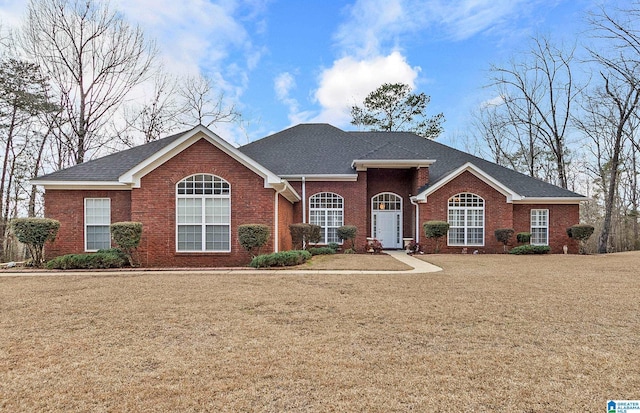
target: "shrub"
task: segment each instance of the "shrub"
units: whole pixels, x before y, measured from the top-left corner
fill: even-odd
[[[29,252],[32,258],[34,266],[38,267],[42,266],[44,259],[44,247],[46,243],[54,241],[57,235],[60,226],[60,222],[56,220],[43,218],[16,218],[11,221],[11,227],[18,240],[26,245]]]
[[[46,268],[51,269],[60,269],[64,270],[71,269],[95,269],[118,268],[124,267],[128,262],[128,256],[118,249],[111,249],[107,250],[100,250],[95,253],[81,254],[70,254],[57,257],[47,262]]]
[[[414,241],[412,241],[406,246],[406,250],[408,254],[416,254],[421,252],[421,250],[422,246]]]
[[[448,231],[450,226],[448,222],[442,221],[428,221],[423,224],[423,229],[427,238],[435,238],[436,242],[435,253],[438,253],[440,249],[439,241],[442,237],[446,235]]]
[[[304,223],[297,223],[289,225],[290,232],[292,239],[293,246],[298,249],[309,248],[310,244],[316,244],[320,241],[321,237],[321,227],[317,225]]]
[[[529,243],[531,238],[531,234],[528,232],[521,232],[517,234],[516,237],[518,243],[525,244]]]
[[[329,247],[317,247],[313,248],[309,248],[308,250],[311,254],[312,256],[319,255],[328,255],[335,254],[335,250]]]
[[[337,252],[338,251],[340,247],[338,243],[332,242],[327,245],[327,246],[333,250],[335,252]]]
[[[249,265],[254,268],[260,268],[280,266],[290,266],[302,264],[312,257],[310,251],[300,250],[293,250],[291,251],[285,251],[261,255],[254,257]]]
[[[251,254],[252,258],[256,255],[260,255],[260,250],[268,241],[270,234],[270,230],[267,225],[259,224],[247,224],[238,226],[238,238],[239,242],[244,249]],[[254,250],[257,251],[255,255],[253,254]]]
[[[111,236],[116,244],[125,255],[127,260],[132,267],[135,266],[133,255],[140,243],[142,231],[142,223],[138,222],[118,222],[110,225]]]
[[[594,228],[592,225],[584,224],[578,224],[571,227],[567,228],[567,235],[571,238],[579,241],[579,254],[585,254],[585,250],[584,245],[594,232]]]
[[[528,245],[524,245],[512,248],[508,253],[518,255],[533,254],[545,254],[550,252],[550,247],[545,245],[532,245],[526,244]]]
[[[501,229],[496,229],[494,232],[495,235],[497,240],[503,244],[503,251],[506,251],[506,247],[510,239],[514,234],[514,229],[510,228],[503,228]]]
[[[351,245],[349,248],[355,250],[355,240],[357,232],[357,227],[350,225],[345,225],[337,228],[337,235],[340,240],[349,240]]]
[[[380,241],[376,239],[368,239],[365,245],[365,251],[370,252],[377,254],[381,252],[383,248],[383,247]]]

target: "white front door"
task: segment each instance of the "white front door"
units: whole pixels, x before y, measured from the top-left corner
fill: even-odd
[[[399,211],[375,211],[373,214],[373,237],[380,241],[384,249],[393,249],[402,247],[401,224],[401,215]]]

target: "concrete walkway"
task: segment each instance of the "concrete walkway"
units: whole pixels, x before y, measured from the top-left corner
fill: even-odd
[[[0,277],[31,276],[54,276],[67,275],[94,276],[102,274],[111,274],[118,273],[124,276],[132,276],[157,273],[176,273],[187,272],[190,274],[264,274],[298,274],[302,275],[325,274],[338,274],[342,275],[359,274],[379,275],[410,274],[418,274],[442,271],[443,269],[434,265],[409,255],[404,251],[384,251],[390,256],[412,267],[410,270],[396,270],[392,271],[378,270],[301,270],[269,269],[249,269],[227,268],[195,269],[157,269],[105,270],[83,271],[70,270],[66,271],[50,271],[42,270],[26,271],[22,270],[10,271],[0,271]]]

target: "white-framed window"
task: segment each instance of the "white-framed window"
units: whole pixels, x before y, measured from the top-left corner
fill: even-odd
[[[85,251],[96,251],[102,249],[107,249],[111,247],[111,237],[110,233],[111,215],[110,198],[85,198],[84,212],[85,234]]]
[[[450,225],[448,236],[448,245],[455,246],[484,246],[484,217],[485,203],[483,199],[477,195],[470,193],[461,193],[451,197],[448,201],[448,222]]]
[[[549,216],[549,209],[531,209],[531,239],[530,241],[532,245],[548,245]]]
[[[231,205],[230,184],[225,180],[217,176],[208,174],[196,174],[188,177],[179,182],[176,187],[176,251],[181,252],[230,252],[231,248]]]
[[[344,202],[343,197],[337,194],[328,192],[323,192],[311,196],[309,200],[309,223],[318,225],[322,228],[321,233],[321,238],[320,243],[325,244],[334,242],[339,243],[343,242],[337,237],[337,228],[343,225],[343,218]]]

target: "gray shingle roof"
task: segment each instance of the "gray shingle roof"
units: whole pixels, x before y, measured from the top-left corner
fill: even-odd
[[[437,160],[429,168],[430,185],[434,185],[468,162],[473,164],[518,194],[527,197],[581,197],[581,195],[527,176],[464,152],[408,132],[347,132],[327,124],[300,124],[238,148],[242,152],[277,175],[284,176],[355,174],[352,164],[354,160]],[[188,130],[174,135],[34,179],[34,183],[41,181],[99,181],[114,182],[123,174],[188,132]]]
[[[117,181],[120,176],[157,152],[172,143],[186,132],[186,131],[126,150],[93,160],[65,169],[42,176],[32,180],[35,184],[39,181],[65,181],[112,182]]]

